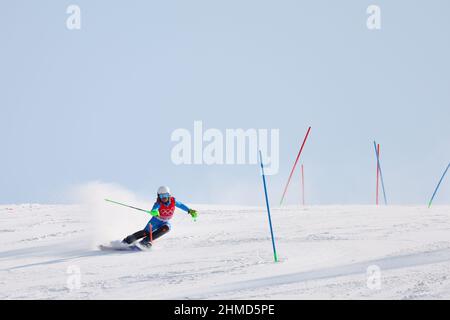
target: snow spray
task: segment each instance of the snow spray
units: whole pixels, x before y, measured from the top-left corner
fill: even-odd
[[[145,208],[147,200],[142,201],[132,192],[117,184],[92,181],[73,188],[73,196],[77,201],[77,203],[81,203],[89,218],[89,239],[93,248],[97,248],[98,245],[112,240],[110,239],[122,239],[124,234],[130,234],[136,231],[136,226],[146,224],[148,219],[148,215],[142,214],[129,214],[125,216],[126,212],[119,205],[108,205],[111,203],[104,201],[105,198],[114,199],[119,199],[125,203],[136,204],[136,207]]]
[[[274,261],[278,263],[278,260],[275,243],[271,218],[269,201],[268,196],[264,171],[264,168],[261,151],[259,151],[260,159],[261,170],[263,181],[264,190],[265,194],[265,198],[268,215],[270,230],[271,234],[272,244],[274,256]]]

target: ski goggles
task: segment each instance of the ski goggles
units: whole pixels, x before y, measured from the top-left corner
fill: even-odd
[[[165,199],[170,198],[170,194],[168,193],[162,193],[164,194],[159,194],[159,198],[161,199]]]

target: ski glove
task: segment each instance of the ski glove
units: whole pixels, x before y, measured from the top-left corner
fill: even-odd
[[[156,210],[147,211],[148,213],[154,217],[160,216],[159,211],[160,210],[154,209]]]
[[[198,214],[196,210],[191,209],[189,209],[188,213],[193,217],[191,218],[196,219],[198,216]]]

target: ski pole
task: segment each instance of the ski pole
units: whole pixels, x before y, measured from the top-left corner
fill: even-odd
[[[118,202],[108,199],[103,199],[108,202],[109,202],[123,206],[133,209],[148,213],[150,214],[150,211],[135,207],[125,204]]]

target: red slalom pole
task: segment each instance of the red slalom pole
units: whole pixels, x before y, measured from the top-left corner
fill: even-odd
[[[152,225],[150,222],[150,243],[154,242],[153,241],[153,234]]]
[[[305,205],[305,198],[304,181],[304,166],[302,163],[301,167],[301,171],[302,185],[302,201],[304,207]]]
[[[379,203],[379,170],[378,161],[377,163],[377,168],[376,185],[376,204],[378,207]],[[377,148],[378,158],[380,155],[380,146],[378,143]]]
[[[294,171],[303,149],[306,141],[309,135],[311,128],[312,127],[309,127],[306,134],[302,144],[299,152],[296,159],[290,174],[286,185],[284,189],[283,194],[281,199],[280,204],[281,205],[283,201],[288,187],[292,177]]]

